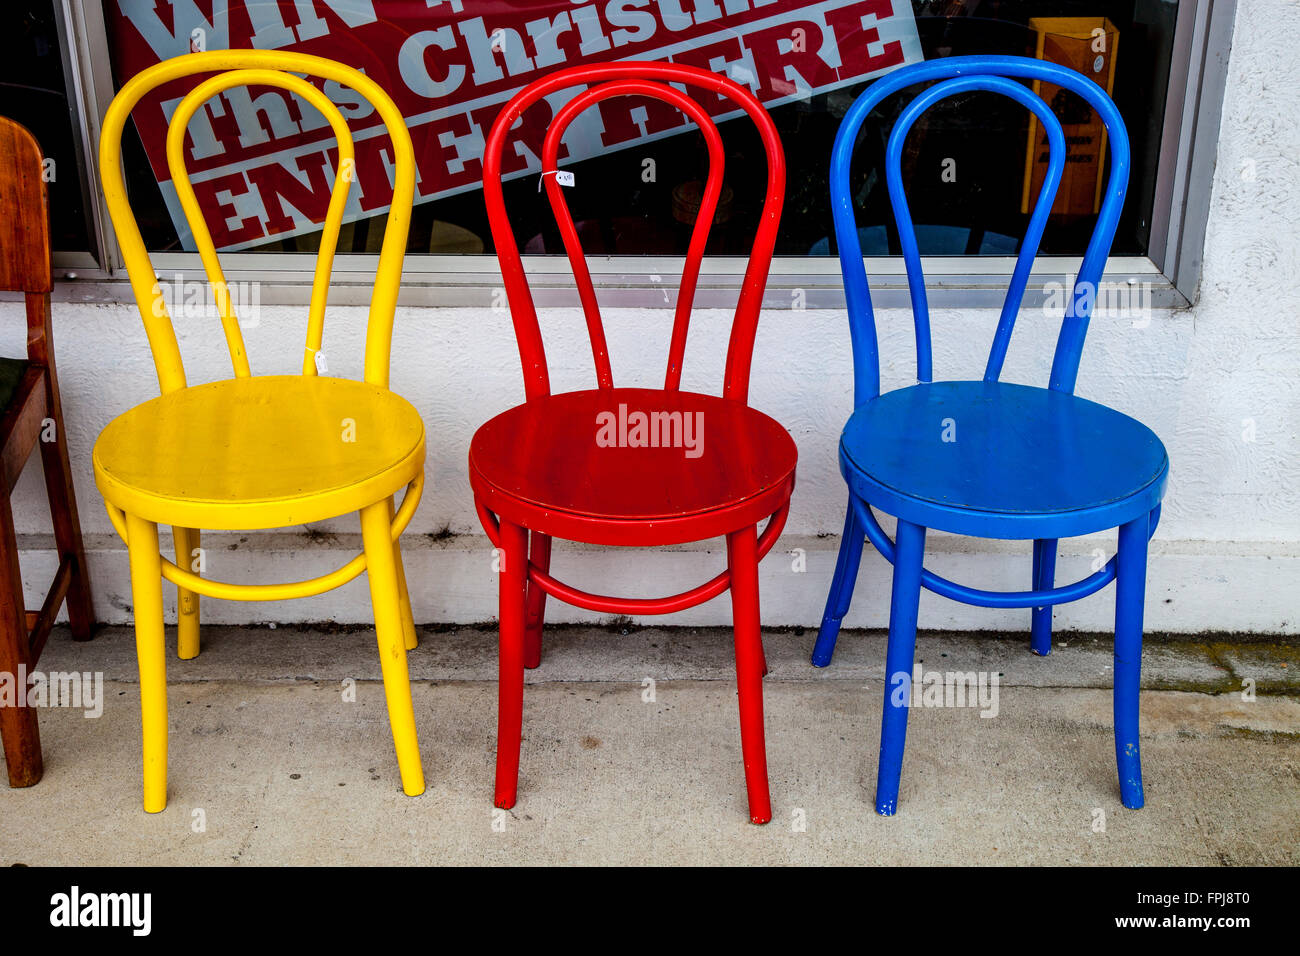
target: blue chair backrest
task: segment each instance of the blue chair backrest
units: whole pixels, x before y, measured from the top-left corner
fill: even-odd
[[[852,105],[841,124],[833,146],[830,181],[833,218],[847,301],[853,346],[856,408],[879,395],[879,361],[875,325],[850,186],[850,163],[860,129],[871,111],[888,97],[917,83],[940,80],[910,101],[895,124],[887,142],[885,164],[888,190],[905,262],[915,323],[918,381],[932,380],[929,312],[916,236],[901,182],[901,155],[906,135],[918,117],[935,102],[956,94],[978,90],[998,92],[1023,104],[1042,122],[1050,143],[1049,163],[1015,266],[986,367],[985,380],[994,381],[1000,375],[1016,317],[1064,169],[1066,149],[1061,123],[1042,98],[1018,80],[1042,80],[1076,93],[1094,108],[1105,124],[1110,145],[1110,172],[1097,220],[1063,317],[1049,382],[1052,389],[1073,393],[1086,330],[1127,190],[1130,161],[1129,141],[1123,121],[1111,98],[1095,82],[1074,70],[1044,61],[1015,56],[983,55],[946,58],[903,67],[875,81]]]

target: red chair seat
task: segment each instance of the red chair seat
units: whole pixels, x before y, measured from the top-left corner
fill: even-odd
[[[772,418],[740,402],[698,393],[615,387],[542,396],[500,414],[482,426],[472,440],[469,457],[471,483],[481,503],[503,518],[555,536],[595,543],[648,545],[697,540],[725,533],[765,519],[778,510],[792,492],[797,452],[789,433]]]

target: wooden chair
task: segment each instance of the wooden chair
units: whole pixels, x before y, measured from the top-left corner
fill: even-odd
[[[178,655],[189,659],[199,654],[198,596],[250,601],[281,600],[324,593],[367,571],[391,728],[404,792],[415,796],[425,791],[405,655],[417,643],[398,539],[414,513],[424,484],[425,432],[418,410],[388,388],[392,328],[416,180],[413,147],[402,116],[385,91],[359,71],[328,59],[285,51],[223,50],[182,55],[147,68],[124,85],[106,112],[100,144],[100,173],[109,210],[156,364],[162,395],[123,413],[103,430],[94,449],[92,464],[112,522],[129,548],[141,692],[145,811],[160,812],[166,806],[167,716],[162,579],[175,583],[179,593]],[[316,264],[301,375],[252,375],[228,285],[186,169],[185,128],[202,103],[227,89],[247,85],[281,87],[297,95],[328,119],[338,144],[338,164]],[[166,304],[126,194],[120,148],[124,125],[139,100],[158,85],[211,73],[180,101],[170,119],[166,150],[169,169],[212,287],[235,378],[189,386]],[[355,160],[353,138],[339,109],[302,73],[344,85],[372,104],[392,141],[394,189],[370,304],[362,382],[317,374],[331,270]],[[333,572],[312,579],[282,583],[234,584],[203,577],[192,560],[202,528],[233,530],[286,527],[335,517],[359,511],[364,551]],[[161,557],[157,525],[172,526],[177,562]],[[406,488],[400,509],[394,510],[394,495]]]
[[[0,449],[5,485],[0,500],[0,585],[5,591],[0,603],[0,675],[8,675],[16,691],[20,676],[34,669],[62,604],[66,600],[73,639],[90,640],[94,621],[87,566],[78,517],[54,362],[50,300],[51,282],[49,221],[41,149],[31,133],[13,121],[0,116],[0,290],[24,292],[28,330],[26,359],[0,358]],[[10,495],[34,447],[39,444],[59,559],[58,571],[39,612],[26,612]],[[43,771],[37,716],[33,707],[0,705],[0,730],[11,787],[28,787],[40,781]]]

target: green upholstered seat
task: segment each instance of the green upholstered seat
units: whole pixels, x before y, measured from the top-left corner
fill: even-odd
[[[7,410],[16,393],[21,380],[29,365],[28,360],[0,357],[0,414]]]

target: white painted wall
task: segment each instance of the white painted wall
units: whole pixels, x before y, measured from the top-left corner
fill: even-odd
[[[1151,559],[1147,629],[1300,632],[1300,287],[1300,191],[1296,188],[1300,137],[1293,97],[1300,86],[1300,53],[1287,31],[1276,28],[1296,11],[1288,0],[1251,0],[1238,6],[1199,302],[1190,310],[1156,312],[1147,326],[1105,316],[1093,320],[1078,385],[1079,394],[1141,418],[1163,438],[1172,459],[1172,475]],[[421,409],[429,431],[429,487],[407,537],[407,562],[418,621],[475,622],[496,616],[490,546],[478,526],[466,477],[467,447],[476,425],[523,398],[518,356],[507,316],[483,310],[402,308],[396,319],[392,386]],[[750,400],[789,428],[801,449],[798,484],[784,539],[764,564],[764,620],[771,625],[814,625],[819,621],[841,528],[845,494],[836,463],[837,434],[851,409],[851,368],[845,315],[834,311],[771,311],[761,319]],[[58,304],[55,313],[57,352],[73,461],[100,617],[112,623],[131,619],[126,557],[105,516],[89,466],[94,437],[114,415],[157,394],[156,377],[134,305]],[[298,579],[340,564],[360,544],[355,517],[314,526],[340,535],[321,544],[296,531],[207,536],[209,574],[234,580]],[[569,548],[556,557],[556,572],[581,587],[631,595],[670,593],[712,576],[725,560],[717,541],[675,553]],[[933,535],[929,562],[936,571],[977,586],[1023,589],[1029,581],[1029,546]],[[619,310],[605,316],[617,382],[648,385],[660,380],[671,320],[668,310]],[[204,602],[204,619],[218,622],[370,619],[364,578],[330,594],[285,605]],[[956,310],[933,315],[936,376],[978,379],[996,318],[992,310]],[[53,565],[39,464],[33,461],[14,494],[30,603],[37,602]],[[260,326],[245,333],[255,373],[298,371],[306,308],[264,307]],[[585,327],[577,310],[552,310],[542,315],[556,391],[593,384]],[[696,315],[688,348],[684,388],[718,391],[730,316],[709,310]],[[1045,384],[1058,323],[1036,309],[1023,312],[1005,371],[1008,380]],[[1028,629],[1028,612],[973,609],[925,594],[922,627]],[[332,308],[326,322],[330,374],[360,377],[364,309]],[[908,384],[914,369],[910,313],[890,310],[879,315],[885,388]],[[191,383],[230,375],[218,329],[193,322],[177,327]],[[887,616],[889,568],[868,548],[848,625],[883,627]],[[1110,629],[1110,591],[1057,611],[1058,628]],[[1095,547],[1114,552],[1112,536],[1064,542],[1059,581],[1088,573]],[[0,352],[22,354],[22,306],[0,302]],[[729,622],[730,605],[724,597],[664,623],[721,624]],[[551,603],[548,620],[586,620],[595,616]],[[784,549],[805,548],[808,570],[796,574]],[[1246,419],[1254,420],[1255,442],[1242,440]]]

